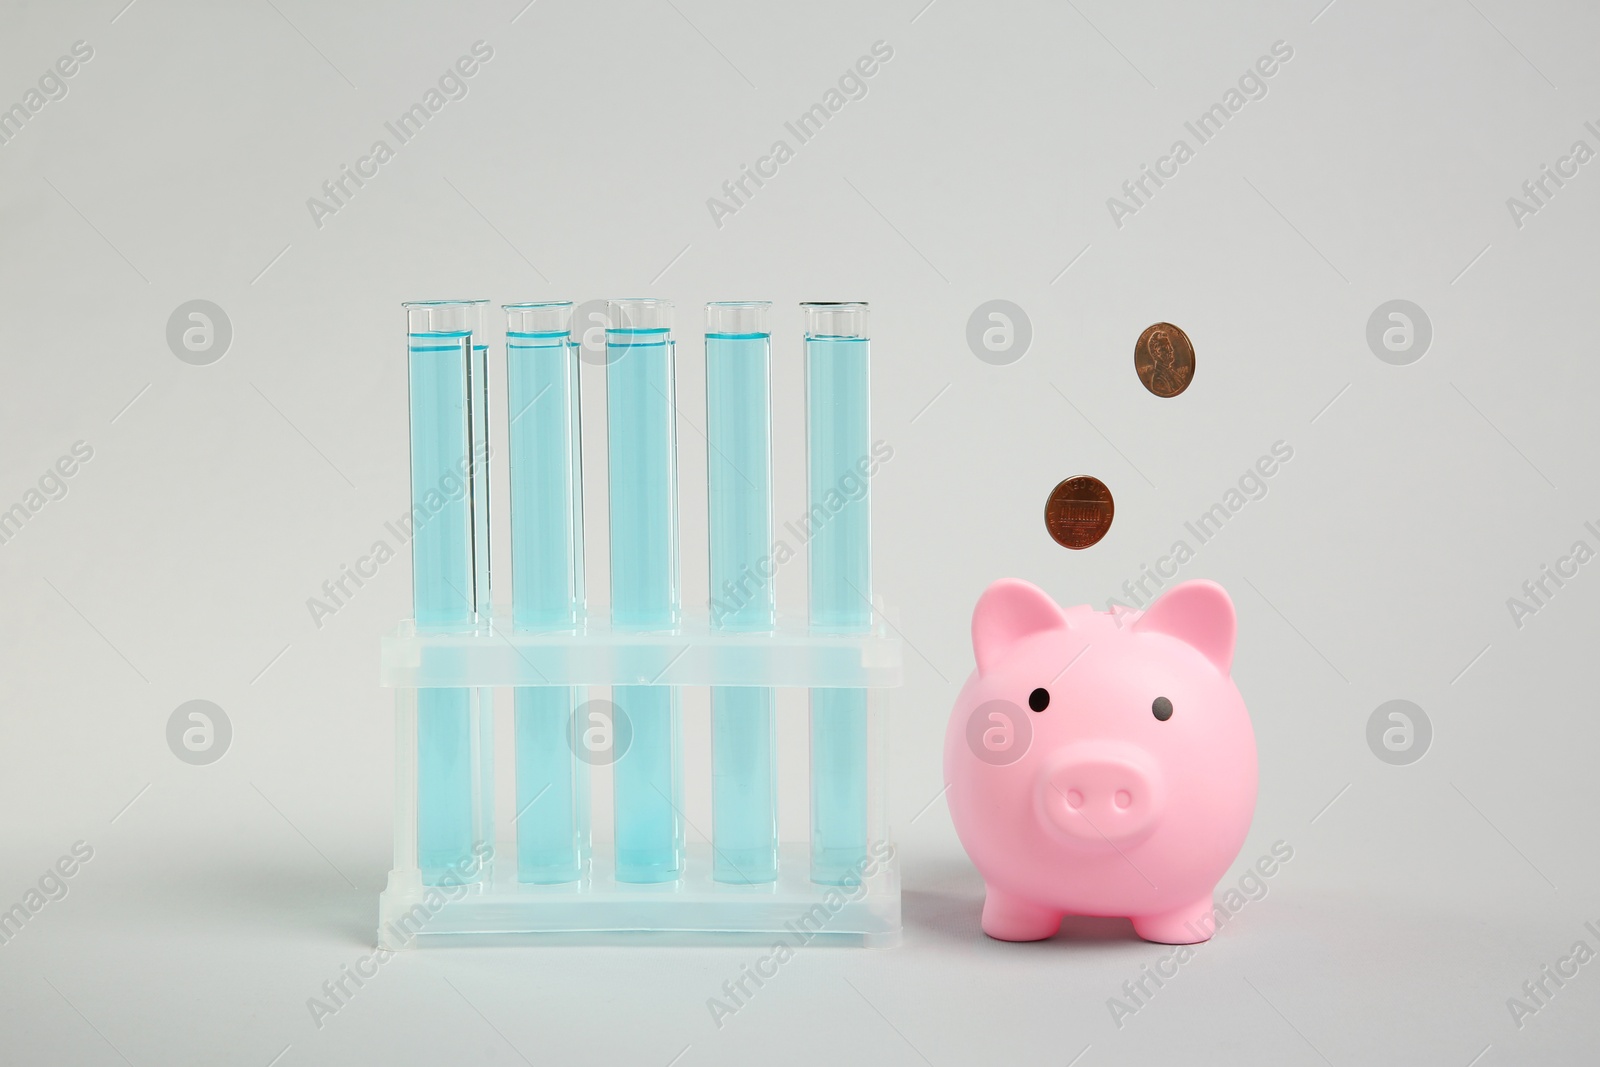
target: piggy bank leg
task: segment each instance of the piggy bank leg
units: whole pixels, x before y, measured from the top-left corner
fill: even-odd
[[[1058,931],[1064,912],[1050,909],[988,886],[982,914],[982,929],[991,938],[1008,941],[1032,941],[1050,938]]]
[[[1163,914],[1131,917],[1135,932],[1144,940],[1158,943],[1179,945],[1199,943],[1210,939],[1214,932],[1213,905],[1209,892],[1205,897],[1181,908]]]

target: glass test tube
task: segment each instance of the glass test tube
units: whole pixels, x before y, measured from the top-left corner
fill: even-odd
[[[489,611],[488,510],[488,465],[485,300],[412,302],[404,305],[408,328],[413,580],[413,609],[418,631],[446,632],[472,628]],[[476,880],[471,718],[472,690],[464,688],[424,688],[417,691],[417,859],[426,885]]]
[[[707,404],[709,551],[712,628],[742,631],[771,631],[775,621],[772,552],[771,429],[769,302],[707,303],[705,343]],[[775,793],[774,692],[769,687],[712,687],[713,831],[713,878],[720,882],[755,884],[775,881],[779,868]]]
[[[584,605],[578,356],[570,340],[571,302],[505,304],[513,601],[513,628],[518,630],[569,631],[579,626]],[[578,760],[571,742],[572,716],[581,693],[577,687],[543,686],[515,689],[515,768],[517,867],[521,882],[553,884],[580,878],[589,855],[588,762]]]
[[[867,630],[871,624],[869,347],[866,303],[802,303],[805,318],[807,438],[810,624],[815,631],[848,632]],[[810,693],[811,763],[811,877],[814,882],[840,885],[859,875],[867,850],[867,692],[863,689],[817,688]]]
[[[620,630],[669,630],[680,622],[676,475],[674,345],[671,335],[672,304],[664,300],[634,299],[609,302],[606,336],[611,599],[613,626]],[[630,742],[613,765],[616,879],[623,882],[647,883],[673,881],[682,873],[684,844],[679,696],[674,686],[614,686],[613,697],[618,715],[611,734],[618,747],[625,736]]]

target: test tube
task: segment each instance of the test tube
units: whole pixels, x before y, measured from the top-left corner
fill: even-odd
[[[484,300],[411,302],[404,305],[408,329],[413,580],[413,611],[419,632],[447,632],[470,629],[489,612],[487,381]],[[476,828],[472,765],[472,690],[465,688],[422,688],[417,693],[417,860],[426,885],[475,880],[479,869],[475,845],[489,834]]]
[[[809,606],[812,630],[827,632],[856,632],[871,628],[869,347],[866,303],[803,303],[806,356]],[[822,884],[843,884],[860,875],[867,848],[867,691],[859,688],[814,688],[810,692],[811,790],[811,880]]]
[[[609,301],[606,337],[611,602],[613,626],[619,630],[671,630],[680,623],[677,522],[674,357],[670,302],[650,298]],[[612,738],[632,737],[613,765],[615,878],[623,883],[673,882],[682,873],[684,846],[679,695],[673,686],[633,685],[613,687],[613,699],[619,718],[625,715],[629,730],[614,722]]]
[[[570,339],[571,301],[505,304],[513,605],[513,628],[520,631],[570,631],[578,628],[584,608],[578,355]],[[518,881],[545,884],[567,883],[581,877],[589,853],[588,763],[576,759],[569,732],[580,690],[566,685],[515,688],[515,827]]]
[[[710,616],[712,628],[737,631],[771,631],[776,617],[772,575],[770,337],[769,302],[708,302],[705,338],[707,407]],[[713,880],[757,885],[777,878],[778,848],[775,795],[774,694],[771,688],[718,686],[711,689],[713,782]]]

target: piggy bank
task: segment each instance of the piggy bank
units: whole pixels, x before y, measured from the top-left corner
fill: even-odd
[[[1251,720],[1230,673],[1237,624],[1232,602],[1220,585],[1199,579],[1177,584],[1143,611],[1098,612],[1085,605],[1063,610],[1044,591],[1024,581],[1003,578],[984,591],[973,613],[972,636],[977,668],[963,687],[948,726],[944,762],[948,803],[959,838],[986,883],[982,928],[991,937],[1014,942],[1049,938],[1065,914],[1129,917],[1138,936],[1156,943],[1185,944],[1208,940],[1213,930],[1212,891],[1239,852],[1252,819],[1257,787],[1257,758]]]

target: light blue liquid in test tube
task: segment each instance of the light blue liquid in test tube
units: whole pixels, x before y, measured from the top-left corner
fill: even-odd
[[[670,630],[680,622],[676,480],[674,352],[670,301],[638,299],[609,302],[606,336],[611,599],[613,626],[620,630]],[[649,883],[673,881],[682,873],[684,849],[681,748],[678,691],[671,686],[635,685],[613,687],[613,703],[631,728],[631,742],[613,765],[616,877],[621,882]],[[613,723],[612,737],[620,739],[628,732]]]
[[[438,301],[406,303],[408,334],[414,616],[419,631],[445,632],[470,629],[489,611],[486,342],[483,313],[486,301]],[[472,881],[476,870],[471,723],[471,690],[463,688],[424,688],[417,691],[417,858],[424,882]]]
[[[771,631],[775,621],[775,596],[770,570],[772,547],[770,337],[768,302],[726,302],[707,304],[705,344],[707,404],[710,611],[712,628],[740,631]],[[755,884],[775,881],[779,869],[775,792],[774,693],[769,687],[712,687],[713,829],[713,878],[720,882]]]
[[[813,629],[830,632],[864,631],[871,627],[871,575],[869,467],[870,462],[869,351],[866,303],[809,303],[801,305],[805,319],[806,373],[810,623]],[[817,883],[840,884],[859,874],[867,849],[867,692],[863,689],[819,688],[811,689],[811,879]]]
[[[570,342],[571,303],[565,301],[505,305],[514,629],[537,631],[572,631],[580,624],[583,607],[583,576],[578,351]],[[576,759],[569,732],[579,689],[566,686],[540,686],[515,689],[515,768],[517,867],[520,882],[550,884],[574,881],[581,876],[589,854],[588,763]]]

